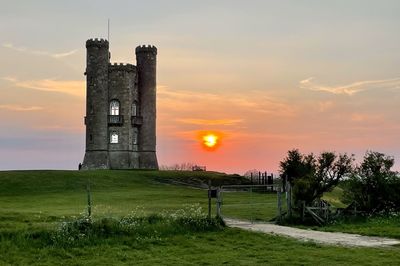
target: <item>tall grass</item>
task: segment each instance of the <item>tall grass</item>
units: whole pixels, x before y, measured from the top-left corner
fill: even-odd
[[[35,241],[41,246],[52,246],[66,248],[80,246],[96,245],[115,238],[125,238],[131,242],[143,243],[144,242],[159,242],[165,238],[175,235],[182,235],[200,232],[217,231],[222,229],[224,225],[222,220],[215,218],[210,219],[199,205],[195,204],[173,211],[164,211],[158,214],[146,214],[143,209],[138,208],[127,215],[122,217],[103,217],[93,218],[85,214],[78,217],[73,217],[61,222],[55,229],[39,230],[35,232],[17,231],[7,233],[3,232],[0,235],[0,240],[5,241],[9,240],[22,246],[27,245],[27,242]]]

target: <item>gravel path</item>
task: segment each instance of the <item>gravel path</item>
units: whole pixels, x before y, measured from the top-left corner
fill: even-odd
[[[267,223],[252,223],[249,221],[245,221],[225,218],[224,221],[230,227],[240,228],[246,230],[262,232],[264,233],[281,235],[290,237],[305,241],[312,241],[323,244],[348,246],[369,247],[385,247],[393,245],[400,244],[400,240],[387,238],[363,236],[354,234],[331,232],[325,232],[301,229]]]

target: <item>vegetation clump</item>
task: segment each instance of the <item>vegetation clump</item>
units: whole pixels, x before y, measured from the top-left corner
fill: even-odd
[[[222,229],[224,225],[221,219],[214,218],[208,218],[199,205],[195,204],[173,211],[147,215],[143,211],[138,209],[126,216],[119,218],[111,218],[105,217],[94,219],[84,216],[68,221],[62,222],[58,228],[52,233],[51,240],[54,245],[66,247],[94,243],[108,238],[119,237],[129,237],[132,241],[145,242],[147,241],[154,242],[173,235],[188,234],[195,232],[201,232],[214,231]]]
[[[293,197],[295,205],[299,206],[303,201],[306,204],[310,204],[316,199],[321,198],[325,192],[331,191],[339,182],[344,177],[352,173],[354,157],[346,154],[337,154],[333,152],[324,152],[317,156],[312,153],[307,155],[299,152],[300,151],[296,149],[288,152],[288,156],[284,160],[280,162],[281,175],[289,182],[293,189]]]
[[[280,170],[285,182],[289,183],[292,189],[293,203],[292,209],[295,213],[295,217],[287,217],[293,220],[298,221],[297,216],[302,216],[302,222],[305,222],[304,216],[305,206],[310,206],[308,210],[319,224],[326,223],[326,220],[320,219],[318,212],[322,213],[329,221],[333,218],[343,221],[339,214],[345,214],[369,216],[393,215],[397,216],[400,211],[400,177],[398,173],[392,170],[394,163],[393,157],[378,152],[368,151],[360,165],[354,166],[354,156],[349,156],[345,154],[336,154],[332,152],[324,152],[317,156],[313,154],[303,154],[296,150],[290,150],[286,158],[280,163]],[[323,207],[321,199],[324,193],[332,191],[332,189],[339,186],[343,191],[342,202],[348,207],[341,212],[337,212],[332,216],[332,210],[329,206]]]
[[[386,155],[382,153],[369,151],[365,154],[363,162],[357,167],[357,171],[344,183],[344,192],[343,201],[349,204],[353,203],[358,210],[363,212],[366,214],[387,214],[400,211],[400,178],[397,172],[391,170],[394,164],[394,158]]]

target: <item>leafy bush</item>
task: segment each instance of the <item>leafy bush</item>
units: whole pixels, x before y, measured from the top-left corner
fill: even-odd
[[[357,169],[356,173],[349,178],[345,183],[343,201],[347,203],[355,203],[358,209],[369,214],[382,213],[387,213],[395,211],[400,211],[400,178],[397,173],[391,170],[394,164],[394,158],[378,152],[368,151],[365,155],[362,163]]]
[[[333,152],[324,152],[317,156],[313,154],[302,154],[297,150],[290,150],[286,158],[280,162],[280,171],[282,176],[289,182],[293,189],[293,197],[295,205],[299,205],[302,201],[309,205],[314,200],[322,197],[323,193],[329,191],[334,188],[343,177],[350,174],[353,169],[353,164],[354,158],[345,154],[340,154],[338,155]]]

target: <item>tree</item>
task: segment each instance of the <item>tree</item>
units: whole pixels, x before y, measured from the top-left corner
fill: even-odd
[[[329,191],[335,187],[343,177],[352,173],[354,157],[346,154],[337,154],[333,152],[323,152],[317,157],[311,153],[307,155],[300,153],[297,149],[295,150],[288,151],[288,155],[280,164],[280,171],[283,176],[286,176],[293,189],[294,204],[298,204],[303,201],[307,204],[309,204],[314,200],[322,197],[323,193]]]
[[[346,183],[344,194],[344,201],[347,203],[355,202],[360,210],[369,213],[386,212],[394,210],[400,210],[400,179],[397,172],[391,170],[394,164],[394,158],[378,152],[367,151],[360,166],[357,167],[357,171],[349,179]]]
[[[294,149],[289,151],[287,156],[284,160],[280,162],[280,171],[282,178],[284,188],[287,180],[292,186],[294,180],[304,177],[311,174],[314,170],[315,166],[315,159],[313,154],[305,155],[301,154],[298,149]]]
[[[260,170],[254,169],[250,169],[252,170],[248,170],[244,173],[244,177],[248,178],[249,180],[251,176],[255,176],[258,175],[259,171]]]

